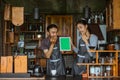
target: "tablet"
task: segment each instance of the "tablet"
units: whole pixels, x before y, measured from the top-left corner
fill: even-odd
[[[70,37],[59,37],[60,50],[61,51],[71,51],[71,48]]]

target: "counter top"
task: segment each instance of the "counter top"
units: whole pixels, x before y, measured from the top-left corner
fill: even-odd
[[[89,79],[85,77],[85,78],[80,77],[82,76],[61,76],[53,77],[49,76],[46,76],[42,77],[38,77],[24,78],[0,78],[0,80],[94,80],[92,79],[96,80],[97,79],[98,80],[99,78],[89,78]],[[120,77],[115,77],[111,78],[101,78],[99,79],[102,80],[120,80]]]

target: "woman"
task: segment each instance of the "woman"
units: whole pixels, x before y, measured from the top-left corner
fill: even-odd
[[[95,58],[95,52],[94,54],[89,52],[88,50],[89,50],[91,45],[92,46],[93,46],[95,50],[97,46],[98,41],[97,43],[98,39],[98,37],[94,34],[90,34],[89,30],[88,29],[88,25],[86,20],[84,19],[82,19],[76,23],[77,28],[80,34],[79,39],[78,37],[79,41],[78,47],[77,49],[71,41],[71,44],[73,49],[76,54],[77,52],[77,56],[74,62],[73,70],[72,71],[74,75],[80,75],[85,72],[86,72],[86,66],[77,66],[76,63],[86,63],[91,62],[92,58]]]

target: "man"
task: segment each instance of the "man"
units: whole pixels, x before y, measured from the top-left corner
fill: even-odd
[[[65,75],[65,67],[63,58],[59,48],[59,41],[58,32],[58,28],[55,24],[51,24],[47,27],[47,31],[48,37],[43,40],[42,39],[41,48],[42,49],[44,53],[46,58],[47,58],[47,75],[53,76],[54,74],[54,76],[59,75]]]

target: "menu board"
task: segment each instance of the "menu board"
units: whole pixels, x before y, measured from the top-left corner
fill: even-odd
[[[71,48],[70,37],[60,37],[59,40],[60,47],[60,51],[71,51]]]

